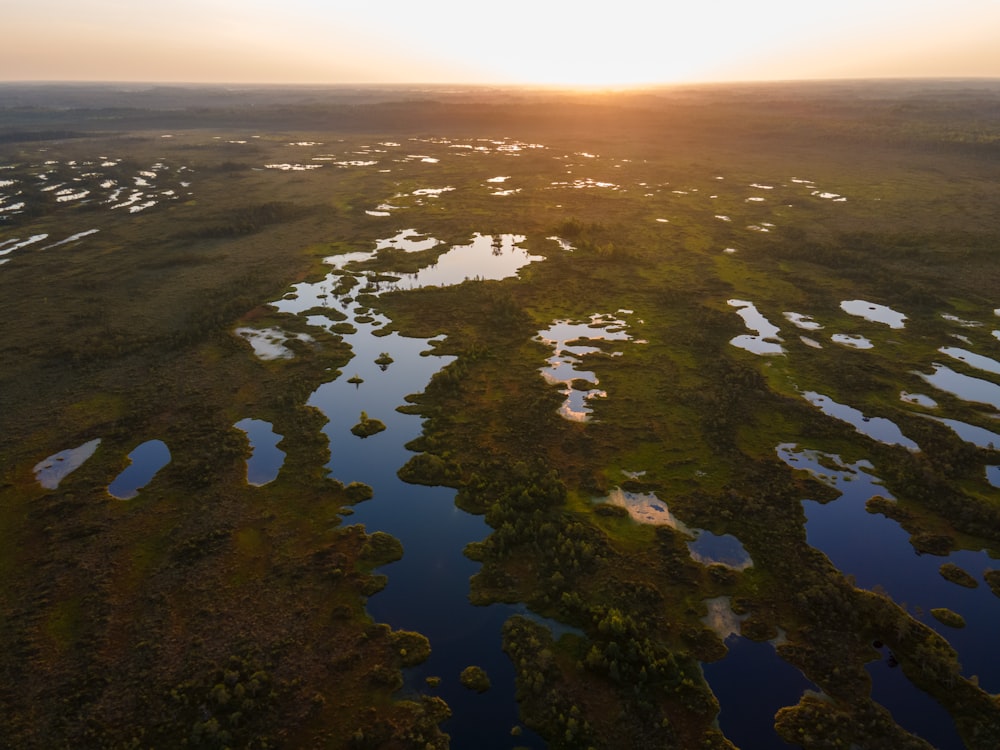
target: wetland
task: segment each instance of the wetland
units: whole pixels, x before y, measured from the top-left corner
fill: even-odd
[[[249,88],[240,92],[198,87],[0,86],[0,700],[0,745],[12,747],[649,748],[996,748],[1000,743],[1000,411],[1000,125],[1000,83],[961,81],[731,85],[595,94],[510,89]]]

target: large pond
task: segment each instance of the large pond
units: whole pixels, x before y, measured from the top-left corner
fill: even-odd
[[[491,531],[482,518],[457,509],[454,489],[406,484],[395,473],[414,455],[403,446],[421,434],[421,418],[397,411],[408,395],[423,391],[432,375],[453,360],[434,353],[435,340],[379,334],[389,321],[373,311],[359,309],[351,298],[332,294],[345,267],[373,256],[377,250],[329,258],[335,270],[320,283],[295,285],[293,294],[271,304],[282,312],[307,313],[306,322],[323,328],[346,315],[354,331],[342,334],[354,354],[340,377],[319,387],[307,401],[328,418],[324,430],[330,445],[329,475],[346,484],[356,481],[372,486],[374,498],[355,507],[344,523],[362,523],[368,532],[385,531],[402,541],[404,558],[386,567],[388,586],[368,601],[368,611],[376,621],[388,623],[392,628],[418,631],[430,640],[432,652],[426,663],[406,671],[404,692],[422,692],[439,695],[451,706],[454,716],[441,726],[452,737],[452,747],[511,748],[511,729],[519,724],[512,664],[501,648],[502,624],[512,615],[525,610],[506,605],[476,607],[469,602],[469,580],[480,568],[461,553],[469,542],[484,539]],[[384,288],[461,283],[471,278],[506,278],[528,262],[541,260],[516,247],[521,238],[514,235],[475,236],[469,244],[457,246],[440,256],[435,264],[416,274],[400,275],[400,281]],[[440,243],[409,229],[375,244],[413,252],[427,251]],[[482,695],[467,689],[458,681],[461,671],[472,664],[485,668],[493,687]],[[361,439],[350,432],[363,413],[386,424],[386,431]],[[546,744],[526,727],[514,743],[525,748],[542,748]],[[441,677],[438,687],[428,687],[426,677]],[[548,623],[557,637],[562,630],[555,623]],[[258,357],[268,355],[255,346]],[[241,333],[252,345],[255,338]]]
[[[872,496],[890,497],[875,475],[873,466],[865,460],[851,464],[834,455],[808,450],[785,443],[777,448],[779,457],[794,468],[804,470],[838,490],[842,496],[825,504],[805,501],[807,542],[827,555],[839,570],[853,577],[858,587],[884,591],[917,619],[935,629],[957,650],[965,677],[977,676],[980,685],[990,693],[1000,692],[1000,664],[994,658],[996,623],[1000,621],[1000,601],[983,581],[983,572],[998,565],[985,552],[959,551],[944,557],[917,554],[909,541],[909,534],[895,522],[866,510],[866,503]],[[889,669],[891,661],[886,653],[885,664],[870,665],[874,699],[889,708],[900,725],[942,749],[963,747],[946,712],[935,702],[913,686],[897,669]],[[975,588],[966,588],[944,579],[940,569],[945,561],[959,566],[979,582]],[[931,614],[931,609],[943,607],[958,613],[965,619],[966,627],[958,629],[941,624]]]

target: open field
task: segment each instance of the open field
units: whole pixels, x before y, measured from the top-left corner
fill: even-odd
[[[1000,616],[1000,88],[992,81],[722,85],[588,96],[539,90],[0,87],[0,702],[0,744],[16,747],[615,747],[994,748],[1000,744],[1000,661],[993,633]],[[127,500],[110,490],[139,446],[169,449]],[[281,454],[249,474],[272,433]]]

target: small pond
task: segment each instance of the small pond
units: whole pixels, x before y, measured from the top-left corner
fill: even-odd
[[[77,469],[88,459],[92,456],[101,443],[101,439],[94,439],[78,447],[61,451],[48,457],[34,466],[33,469],[36,479],[41,486],[47,489],[55,489],[65,477]]]
[[[286,454],[276,447],[283,437],[273,432],[271,423],[261,420],[247,418],[237,422],[234,426],[247,434],[252,453],[247,460],[247,480],[249,484],[256,486],[262,486],[276,479],[283,463]]]
[[[165,443],[159,440],[150,440],[141,444],[127,456],[131,463],[112,481],[108,488],[109,494],[118,499],[130,499],[138,495],[139,490],[146,486],[160,469],[170,462],[171,456],[168,448]]]

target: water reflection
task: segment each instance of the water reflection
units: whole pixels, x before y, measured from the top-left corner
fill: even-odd
[[[33,467],[35,478],[42,487],[48,489],[55,489],[65,477],[77,469],[88,459],[92,456],[100,444],[101,439],[94,439],[78,447],[61,451],[48,457]]]
[[[802,394],[809,402],[820,409],[823,413],[852,425],[857,432],[880,442],[891,445],[898,445],[913,450],[919,450],[919,446],[915,442],[904,436],[898,426],[889,419],[878,417],[867,417],[860,411],[852,407],[839,403],[824,395],[809,391]]]
[[[669,526],[689,535],[695,535],[693,531],[671,513],[666,503],[662,501],[653,493],[642,493],[630,492],[616,487],[603,499],[605,503],[626,509],[632,519],[640,523]]]
[[[779,709],[797,704],[806,691],[818,689],[799,670],[778,656],[772,644],[755,642],[734,633],[725,639],[728,652],[722,660],[702,665],[704,675],[720,704],[719,725],[724,734],[741,750],[770,750],[792,746],[784,742],[774,728],[774,717]]]
[[[938,389],[952,394],[966,401],[991,405],[996,409],[1000,409],[1000,386],[995,383],[959,373],[944,365],[937,363],[933,363],[934,370],[931,374],[916,373],[930,384]]]
[[[863,300],[856,299],[841,302],[840,306],[843,311],[851,315],[861,317],[868,321],[882,323],[894,329],[900,329],[904,327],[907,316],[888,307]]]
[[[273,432],[271,423],[256,419],[246,418],[233,425],[247,434],[251,449],[251,455],[247,460],[247,482],[254,486],[262,486],[274,480],[277,476],[284,461],[285,453],[276,447],[283,437]]]
[[[717,535],[713,533],[699,530],[695,540],[688,542],[689,551],[693,559],[706,565],[716,563],[739,570],[752,567],[753,562],[750,556],[741,543],[735,536],[728,534]]]
[[[582,357],[590,355],[622,356],[622,351],[607,353],[599,347],[576,342],[597,341],[634,341],[627,331],[627,323],[623,318],[632,311],[619,310],[615,315],[591,315],[589,322],[556,321],[547,329],[540,331],[536,339],[552,348],[554,354],[546,360],[548,366],[541,368],[542,375],[549,383],[562,385],[566,399],[559,409],[560,416],[572,421],[587,421],[592,411],[587,404],[592,398],[606,398],[608,393],[596,387],[600,383],[595,372],[575,369],[582,364]],[[584,389],[581,384],[594,387]]]
[[[871,590],[883,590],[914,617],[934,629],[957,649],[964,676],[978,675],[981,686],[990,693],[1000,692],[1000,663],[990,657],[995,651],[995,627],[1000,618],[1000,601],[984,584],[971,589],[949,582],[939,573],[942,562],[952,562],[981,581],[983,571],[997,565],[984,551],[956,551],[945,557],[915,554],[907,533],[895,522],[866,510],[866,501],[874,496],[891,497],[873,474],[874,468],[866,461],[849,464],[836,455],[802,449],[793,444],[778,445],[777,455],[792,467],[804,470],[841,492],[840,498],[824,504],[805,502],[807,542],[823,552],[840,571],[855,578],[857,586]],[[929,614],[931,608],[945,607],[963,615],[967,627],[958,630],[944,626]],[[897,718],[904,727],[909,725],[901,718]],[[911,711],[919,713],[920,708],[912,707]]]
[[[128,455],[130,463],[111,483],[108,488],[109,494],[118,499],[130,499],[138,495],[138,491],[147,485],[159,470],[172,459],[167,445],[159,440],[150,440],[141,444]]]
[[[731,339],[730,344],[737,347],[758,355],[777,355],[785,353],[778,335],[780,329],[772,324],[767,318],[760,313],[752,302],[738,299],[731,299],[726,302],[735,308],[749,330],[756,331],[756,335],[741,335]]]

